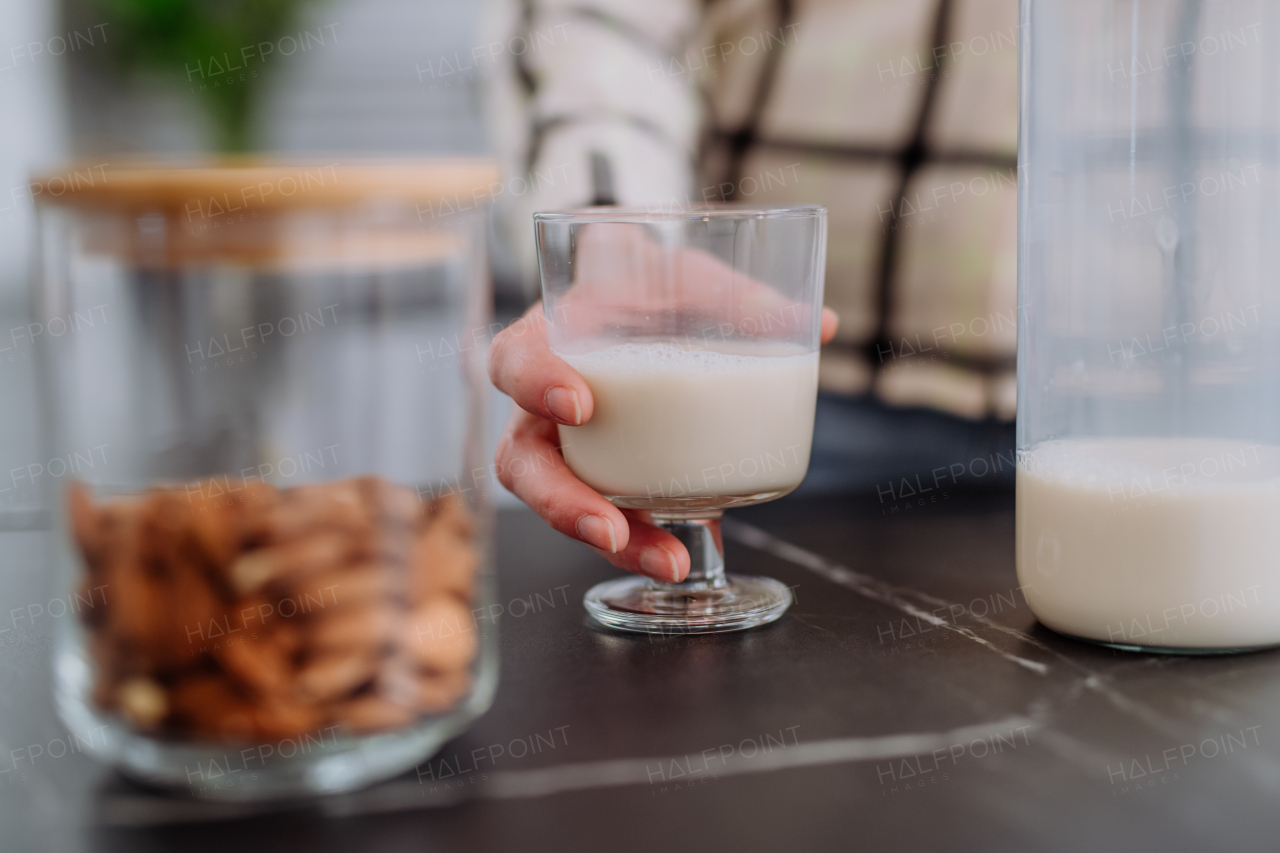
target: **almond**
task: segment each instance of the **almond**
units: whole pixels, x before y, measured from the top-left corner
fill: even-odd
[[[428,599],[412,611],[401,635],[401,644],[404,651],[421,667],[436,671],[446,671],[466,667],[475,656],[478,641],[476,625],[469,610],[449,596],[441,595]]]
[[[393,641],[404,620],[402,612],[388,603],[372,603],[364,606],[337,610],[314,620],[309,629],[308,636],[312,649],[329,651],[353,648],[366,650],[370,653],[376,652]]]
[[[296,681],[298,698],[306,702],[325,703],[343,697],[369,681],[378,673],[378,659],[360,649],[354,649],[345,652],[326,654],[317,657],[308,662],[298,674]]]
[[[344,726],[352,732],[358,734],[402,728],[411,724],[416,717],[413,710],[377,693],[369,693],[335,705],[328,715],[328,719],[337,724]]]
[[[421,673],[417,680],[416,708],[421,714],[439,714],[452,708],[468,692],[471,682],[470,670],[463,669],[444,673]]]
[[[348,538],[337,532],[327,532],[312,535],[286,544],[252,550],[242,555],[231,565],[230,576],[234,588],[242,594],[253,592],[270,583],[295,580],[297,576],[305,574],[318,574],[336,565],[344,558],[349,547]]]
[[[479,558],[471,539],[460,536],[458,527],[445,519],[440,519],[417,537],[413,547],[410,592],[410,601],[419,602],[430,596],[446,592],[467,599],[471,598]]]

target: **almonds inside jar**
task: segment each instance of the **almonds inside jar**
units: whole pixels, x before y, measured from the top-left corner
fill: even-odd
[[[467,693],[479,639],[469,605],[479,563],[471,514],[455,495],[421,502],[414,491],[373,476],[282,490],[257,480],[231,485],[220,478],[95,502],[85,486],[74,483],[69,492],[69,520],[92,586],[106,585],[106,603],[84,620],[96,673],[92,696],[101,709],[117,712],[135,728],[154,734],[193,739],[285,738],[332,726],[354,733],[390,730],[450,709]]]

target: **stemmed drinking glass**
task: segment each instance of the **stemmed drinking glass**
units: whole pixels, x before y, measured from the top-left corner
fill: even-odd
[[[826,209],[817,206],[751,207],[729,205],[668,212],[597,208],[534,215],[549,344],[585,378],[594,398],[594,413],[586,425],[558,427],[563,456],[573,473],[619,508],[634,510],[681,541],[689,551],[692,566],[685,582],[667,583],[637,576],[603,582],[586,593],[585,608],[602,624],[619,629],[655,633],[696,633],[738,630],[777,620],[792,602],[789,589],[774,579],[725,574],[720,522],[724,509],[777,499],[798,487],[808,467],[816,399],[826,233]]]

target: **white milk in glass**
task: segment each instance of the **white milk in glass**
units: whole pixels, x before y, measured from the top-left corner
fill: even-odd
[[[1243,442],[1194,438],[1109,438],[1046,441],[1020,454],[1017,475],[1017,563],[1019,582],[1034,613],[1045,625],[1060,632],[1115,644],[1177,648],[1236,648],[1280,644],[1280,447]]]
[[[587,425],[559,428],[565,461],[579,478],[621,506],[648,508],[680,506],[705,508],[730,506],[744,498],[783,494],[799,485],[807,468],[813,433],[819,354],[773,345],[766,356],[683,348],[661,343],[628,343],[583,354],[560,354],[584,377],[594,396],[594,412]]]

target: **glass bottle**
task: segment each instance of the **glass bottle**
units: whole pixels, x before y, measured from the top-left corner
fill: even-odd
[[[1031,608],[1044,625],[1065,634],[1127,649],[1187,652],[1249,649],[1280,644],[1280,401],[1280,243],[1275,237],[1280,211],[1280,5],[1250,0],[1022,0],[1021,21],[1017,554],[1019,578]]]

